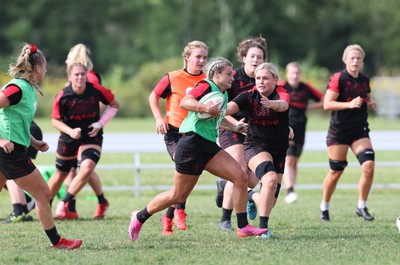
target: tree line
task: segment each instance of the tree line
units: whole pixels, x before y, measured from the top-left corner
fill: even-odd
[[[367,53],[364,72],[370,75],[396,75],[399,71],[400,57],[396,56],[400,51],[399,17],[400,2],[396,0],[282,0],[278,1],[266,0],[145,0],[138,1],[126,0],[37,0],[33,1],[15,0],[5,0],[0,11],[0,63],[4,73],[11,62],[10,58],[22,41],[36,43],[45,54],[49,62],[48,76],[65,78],[65,58],[70,48],[80,41],[90,47],[96,70],[106,76],[105,82],[122,90],[124,95],[132,99],[139,98],[139,104],[165,72],[182,67],[181,52],[186,43],[195,39],[204,41],[210,48],[210,57],[223,55],[239,66],[235,53],[236,45],[245,38],[262,35],[268,42],[269,60],[283,68],[290,61],[298,61],[315,69],[331,72],[344,68],[341,59],[344,47],[352,43],[359,43]],[[145,115],[149,109],[144,108],[144,113],[139,113],[135,110],[126,110],[126,115]]]

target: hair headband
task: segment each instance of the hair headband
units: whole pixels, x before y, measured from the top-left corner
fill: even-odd
[[[29,44],[29,45],[31,48],[31,54],[35,54],[37,51],[37,46],[33,45],[34,44]]]

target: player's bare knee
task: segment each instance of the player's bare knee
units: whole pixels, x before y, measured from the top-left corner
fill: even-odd
[[[248,181],[247,174],[246,175],[243,171],[243,175],[242,173],[238,180],[239,181],[239,185],[243,185],[247,187],[248,183],[247,185]]]
[[[35,199],[38,203],[46,203],[48,204],[52,198],[51,197],[50,189],[43,189],[39,192],[37,192]]]
[[[270,190],[274,190],[275,192],[278,183],[278,179],[276,174],[273,174],[269,173],[266,177],[265,175],[261,181],[263,189],[264,188]]]
[[[175,204],[181,203],[185,202],[188,195],[187,193],[181,190],[178,190],[174,188],[172,188],[168,193],[168,200],[172,201]]]
[[[268,187],[273,190],[275,191],[279,183],[278,182],[277,178],[274,177],[270,177],[268,180]]]
[[[362,164],[362,170],[364,175],[371,176],[374,174],[375,164],[375,162],[371,160],[367,161]]]

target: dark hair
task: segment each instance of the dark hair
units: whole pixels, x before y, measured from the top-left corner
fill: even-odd
[[[264,62],[268,57],[267,43],[266,40],[261,36],[259,37],[246,39],[239,43],[236,50],[237,50],[237,56],[239,61],[243,63],[242,58],[246,56],[248,52],[249,49],[254,47],[258,48],[263,51],[263,56]]]

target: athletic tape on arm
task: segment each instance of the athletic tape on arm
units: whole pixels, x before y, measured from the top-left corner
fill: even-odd
[[[118,109],[110,106],[108,106],[102,115],[97,123],[101,126],[102,129],[114,116],[115,116],[118,111]]]

